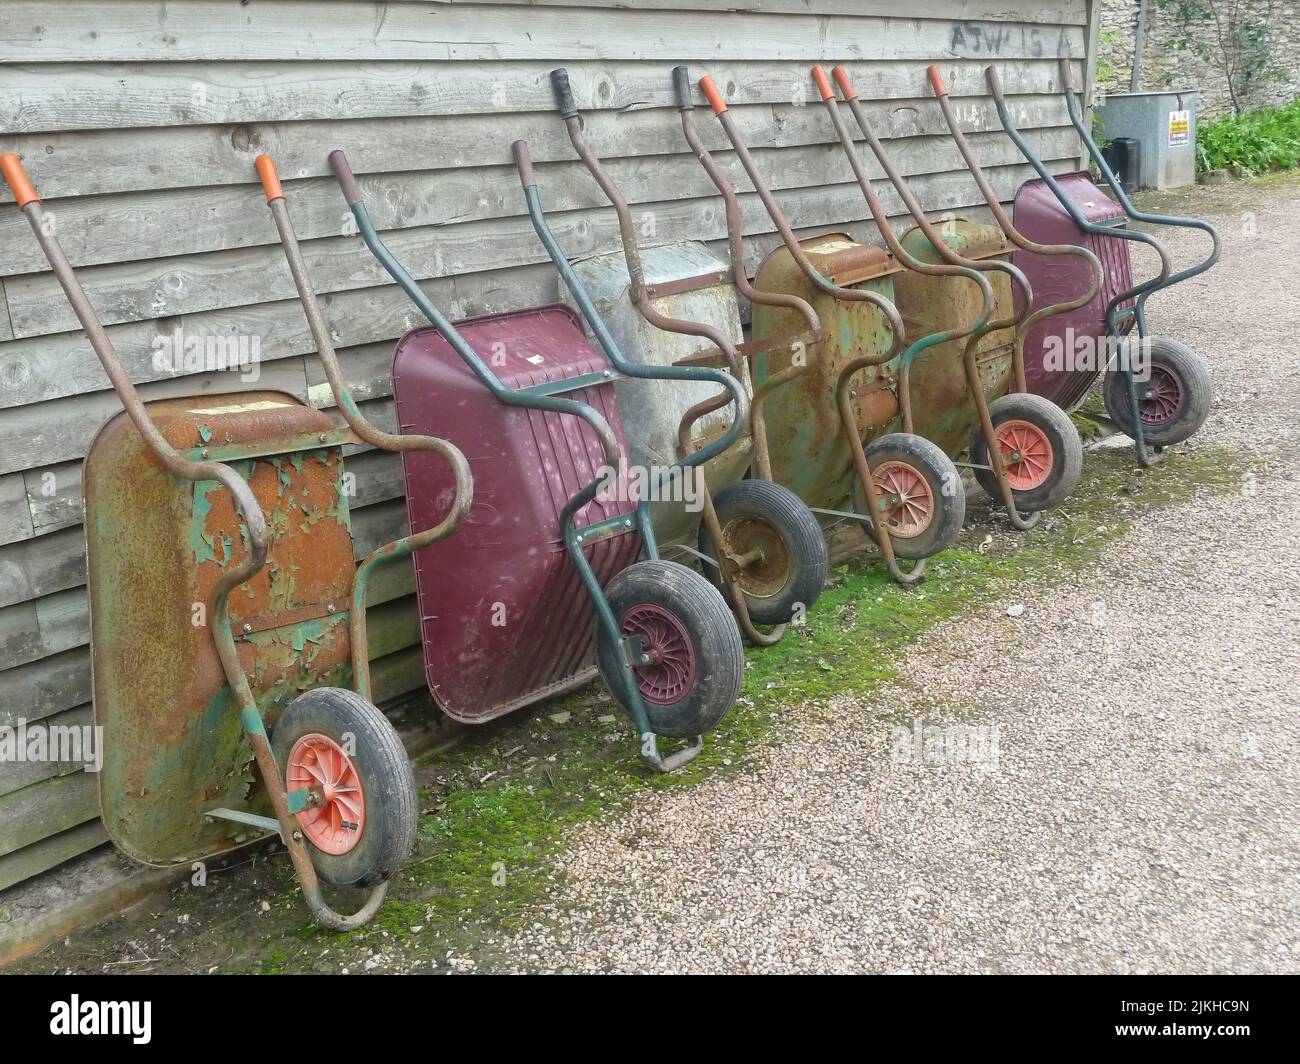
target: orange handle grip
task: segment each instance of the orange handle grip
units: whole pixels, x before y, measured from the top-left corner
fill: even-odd
[[[832,72],[834,78],[840,90],[841,94],[846,101],[855,99],[857,95],[848,76],[847,71],[843,65],[837,65]]]
[[[32,202],[39,202],[39,198],[17,155],[12,153],[2,153],[0,157],[0,170],[13,193],[18,207],[22,208]]]
[[[812,77],[823,101],[829,100],[833,98],[833,91],[826,73],[819,63],[812,68]]]
[[[936,96],[943,96],[947,95],[942,76],[937,65],[930,65],[927,69],[927,74],[933,90]]]
[[[276,199],[284,199],[284,193],[272,158],[265,153],[256,157],[255,166],[261,181],[268,203]]]
[[[727,110],[727,105],[721,93],[710,76],[703,76],[699,82],[700,87],[714,113],[719,115]]]

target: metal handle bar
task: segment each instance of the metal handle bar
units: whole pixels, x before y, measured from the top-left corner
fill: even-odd
[[[1221,242],[1216,229],[1206,221],[1187,217],[1153,214],[1138,210],[1132,203],[1127,193],[1112,171],[1083,120],[1081,109],[1073,85],[1073,77],[1069,60],[1063,57],[1059,61],[1061,78],[1068,111],[1071,121],[1101,173],[1110,185],[1127,216],[1133,220],[1151,224],[1200,229],[1210,235],[1213,249],[1205,260],[1169,276],[1164,283],[1166,287],[1206,271],[1217,262],[1221,249]],[[1148,292],[1141,297],[1143,303],[1150,296]]]
[[[1156,291],[1165,284],[1170,274],[1170,261],[1167,252],[1159,241],[1148,233],[1130,229],[1118,229],[1096,224],[1086,218],[1027,142],[1011,115],[1004,96],[996,68],[991,65],[985,69],[985,76],[1001,123],[1010,138],[1070,216],[1077,226],[1088,233],[1144,243],[1153,248],[1160,260],[1161,266],[1158,275],[1112,296],[1108,302],[1105,312],[1108,330],[1112,336],[1119,336],[1118,309],[1125,301]]]
[[[730,393],[735,410],[732,422],[722,436],[689,455],[679,459],[678,466],[687,468],[703,464],[730,447],[737,440],[748,417],[748,400],[739,379],[721,371],[700,367],[663,366],[649,367],[629,362],[623,356],[577,274],[573,269],[545,219],[526,141],[517,139],[511,146],[525,195],[526,206],[535,231],[590,327],[599,345],[613,366],[625,376],[638,379],[676,380],[717,383]]]
[[[629,279],[632,301],[650,324],[664,331],[707,338],[723,353],[733,373],[739,377],[742,373],[740,357],[733,343],[718,329],[704,323],[671,317],[660,312],[654,306],[648,292],[634,223],[628,203],[599,158],[586,141],[582,131],[584,121],[574,102],[567,71],[562,68],[551,71],[550,77],[559,108],[573,147],[616,212]]]
[[[973,324],[928,335],[914,342],[902,356],[902,365],[906,366],[922,351],[938,344],[965,337],[983,328],[995,309],[995,297],[990,283],[978,270],[962,265],[926,263],[912,255],[898,239],[880,202],[845,122],[824,70],[819,64],[812,67],[812,76],[839,140],[844,149],[853,173],[866,200],[871,214],[888,248],[899,261],[912,271],[928,275],[962,276],[972,281],[979,287],[982,298],[982,309]]]
[[[1067,255],[1084,258],[1088,263],[1092,278],[1091,287],[1082,295],[1068,302],[1045,306],[1022,320],[1019,330],[1022,337],[1037,323],[1050,317],[1085,306],[1090,303],[1100,290],[1104,280],[1104,272],[1100,260],[1089,249],[1076,245],[1061,244],[1045,245],[1031,240],[1018,230],[1003,208],[1000,200],[976,158],[972,148],[960,127],[938,67],[933,65],[928,68],[929,79],[955,143],[1000,228],[1010,240],[1023,250],[1042,255]]]
[[[131,421],[154,454],[168,471],[188,481],[216,480],[233,495],[237,514],[242,517],[249,533],[249,555],[243,563],[225,571],[214,587],[211,629],[225,676],[246,721],[250,712],[260,722],[252,692],[238,655],[228,616],[229,593],[258,573],[265,564],[268,542],[266,518],[247,481],[227,463],[188,460],[168,443],[152,420],[95,311],[55,236],[36,193],[16,154],[0,154],[0,168],[87,337]]]
[[[695,106],[687,67],[683,65],[673,69],[673,79],[685,139],[722,197],[724,203],[734,281],[741,294],[752,303],[783,307],[799,312],[804,318],[811,334],[820,335],[822,331],[821,321],[812,305],[797,295],[760,290],[750,282],[745,266],[742,223],[738,197],[732,185],[703,143],[694,119]]]
[[[361,190],[342,151],[337,149],[330,153],[328,160],[358,225],[360,233],[370,251],[421,312],[491,393],[500,401],[508,405],[566,414],[581,418],[594,430],[602,445],[609,468],[618,468],[621,452],[617,438],[603,416],[587,404],[555,396],[524,394],[503,384],[450,322],[429,299],[414,279],[383,243],[368,215]],[[599,487],[599,480],[589,486],[591,493],[585,501],[591,501]]]
[[[391,434],[379,429],[366,420],[346,383],[289,214],[284,193],[272,159],[262,154],[255,163],[301,304],[338,409],[358,438],[375,447],[392,452],[423,451],[437,453],[450,465],[455,481],[455,496],[448,512],[437,525],[374,549],[359,565],[353,587],[353,604],[349,619],[355,692],[370,701],[370,676],[365,605],[370,575],[375,566],[384,561],[406,557],[414,551],[446,537],[458,527],[472,505],[473,485],[469,464],[461,451],[447,441],[427,435]]]
[[[791,255],[810,283],[821,292],[843,301],[858,301],[871,303],[883,313],[889,325],[893,339],[890,348],[883,353],[867,357],[858,367],[879,365],[891,360],[906,346],[905,326],[895,304],[887,298],[869,290],[837,286],[821,275],[808,258],[769,187],[764,180],[728,111],[725,101],[711,78],[706,76],[700,79],[699,84],[759,197]]]
[[[946,262],[982,272],[1001,272],[1008,275],[1013,283],[1020,286],[1025,298],[1025,308],[1019,313],[986,324],[983,333],[971,338],[976,341],[989,333],[1005,328],[1018,326],[1022,317],[1028,314],[1033,300],[1032,290],[1025,275],[1011,263],[997,259],[977,260],[961,255],[949,246],[928,219],[923,208],[898,170],[868,121],[846,69],[838,64],[833,71],[834,78],[859,127],[882,168],[920,229],[939,254]],[[1023,391],[1023,373],[1017,366],[1017,384]]]

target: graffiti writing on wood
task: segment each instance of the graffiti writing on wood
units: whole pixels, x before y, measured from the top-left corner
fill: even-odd
[[[1015,27],[996,25],[983,25],[971,22],[954,23],[950,36],[950,49],[957,54],[976,56],[1004,54],[1014,46],[1019,56],[1025,58],[1051,58],[1070,55],[1070,42],[1066,29],[1061,29],[1055,32],[1031,26]]]

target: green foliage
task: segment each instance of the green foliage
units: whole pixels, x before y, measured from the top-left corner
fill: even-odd
[[[1300,166],[1300,97],[1283,107],[1271,108],[1240,114],[1229,114],[1198,124],[1196,149],[1198,170],[1207,171],[1234,166],[1249,176],[1274,170],[1291,169]]]

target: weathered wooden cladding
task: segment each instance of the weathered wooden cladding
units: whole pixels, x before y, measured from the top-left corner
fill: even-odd
[[[606,0],[334,0],[171,0],[7,0],[0,8],[0,148],[23,156],[110,335],[146,398],[253,387],[236,373],[174,371],[153,355],[179,335],[258,338],[258,387],[281,388],[328,409],[332,404],[251,167],[258,152],[273,153],[350,382],[368,414],[391,429],[391,342],[420,318],[346,228],[346,210],[324,163],[329,148],[346,148],[381,230],[439,304],[456,316],[515,308],[555,298],[555,276],[530,230],[508,153],[511,139],[527,137],[556,230],[571,256],[616,250],[614,220],[555,117],[548,72],[566,65],[593,144],[658,240],[697,239],[725,252],[722,206],[682,139],[668,72],[680,61],[715,78],[799,231],[846,230],[861,240],[876,238],[807,75],[811,62],[847,62],[871,115],[929,210],[983,214],[926,86],[925,64],[939,61],[976,147],[1004,198],[1028,175],[983,96],[982,67],[994,61],[1039,152],[1063,169],[1079,154],[1056,91],[1056,55],[1070,54],[1082,76],[1090,28],[1086,0],[914,0],[905,11],[884,0],[641,0],[621,7]],[[119,405],[6,189],[0,189],[0,725],[22,719],[76,723],[88,717],[89,686],[80,466],[91,437]],[[92,777],[56,763],[0,768],[0,888],[99,843]],[[423,684],[410,569],[382,571],[371,598],[376,691],[389,698]],[[406,523],[399,460],[360,448],[349,455],[358,552],[402,533]],[[741,190],[750,269],[777,240],[712,119],[701,113],[700,129]],[[892,190],[877,185],[892,214],[899,210]]]

